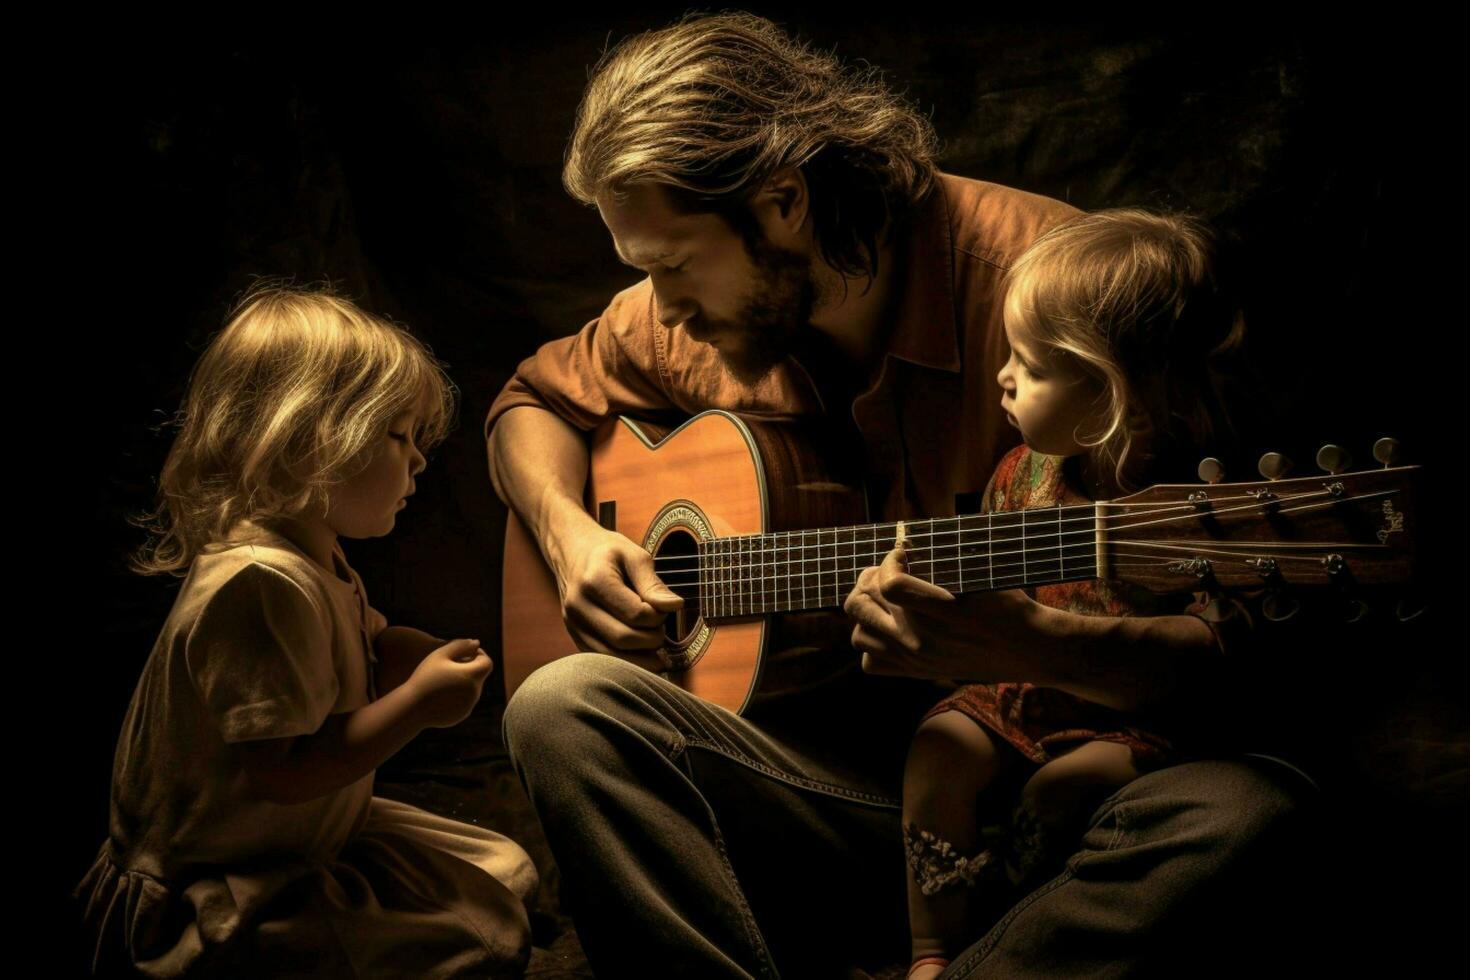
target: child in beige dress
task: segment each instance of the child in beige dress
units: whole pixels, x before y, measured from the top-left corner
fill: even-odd
[[[372,795],[374,769],[426,727],[454,726],[473,709],[492,663],[473,638],[445,642],[408,627],[388,627],[343,556],[337,540],[388,534],[425,463],[421,450],[444,436],[453,408],[453,389],[427,351],[405,331],[325,292],[267,289],[248,297],[200,360],[192,378],[179,433],[164,469],[154,537],[136,560],[140,572],[187,574],[135,692],[116,750],[109,837],[79,889],[97,973],[157,976],[519,976],[531,948],[525,902],[536,887],[536,873],[523,849],[502,835]]]

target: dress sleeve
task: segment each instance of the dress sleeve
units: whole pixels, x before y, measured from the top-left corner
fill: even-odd
[[[226,743],[295,736],[317,732],[336,702],[339,686],[332,659],[332,629],[330,616],[297,582],[279,570],[257,562],[242,567],[207,601],[186,641],[185,660],[200,700]]]
[[[486,438],[498,419],[511,408],[528,405],[549,410],[580,429],[589,430],[617,414],[646,414],[666,411],[675,407],[660,345],[659,325],[654,320],[651,288],[645,281],[617,295],[601,316],[585,325],[577,334],[548,342],[522,363],[491,406],[483,429]]]

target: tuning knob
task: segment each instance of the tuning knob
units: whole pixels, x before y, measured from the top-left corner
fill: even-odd
[[[1384,437],[1375,442],[1373,449],[1374,458],[1386,468],[1394,466],[1398,461],[1400,454],[1400,445],[1398,441],[1390,437]]]
[[[1258,462],[1258,470],[1262,477],[1269,480],[1277,480],[1282,478],[1289,472],[1293,465],[1292,461],[1283,454],[1273,452],[1263,455]]]
[[[1351,465],[1351,456],[1348,451],[1337,445],[1327,444],[1320,448],[1316,455],[1315,460],[1318,467],[1329,474],[1336,475],[1346,471]]]
[[[1205,483],[1214,484],[1222,481],[1225,474],[1223,465],[1217,458],[1207,457],[1200,462],[1197,471],[1200,480]]]

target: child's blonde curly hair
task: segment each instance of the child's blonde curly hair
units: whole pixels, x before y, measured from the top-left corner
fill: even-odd
[[[1205,225],[1188,216],[1128,208],[1087,213],[1058,225],[1037,239],[1008,271],[1005,316],[1043,347],[1068,354],[1102,386],[1098,414],[1075,438],[1090,451],[1101,473],[1111,470],[1119,487],[1128,488],[1162,456],[1207,448],[1232,432],[1222,388],[1244,339],[1244,316],[1217,280],[1214,240]]]
[[[252,289],[236,307],[194,368],[176,423],[180,429],[161,472],[158,507],[141,521],[152,537],[133,557],[132,568],[143,574],[183,574],[198,554],[229,539],[243,521],[268,522],[313,510],[324,512],[332,485],[349,476],[396,415],[417,407],[421,416],[415,441],[422,451],[444,439],[454,416],[456,390],[428,349],[400,326],[370,314],[326,288],[305,289],[271,284]]]

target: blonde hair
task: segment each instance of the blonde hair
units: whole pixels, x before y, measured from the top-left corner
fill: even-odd
[[[688,17],[667,28],[625,39],[598,62],[579,109],[562,176],[568,192],[584,203],[635,184],[662,184],[681,209],[722,214],[749,238],[750,230],[738,221],[749,198],[780,169],[801,168],[808,185],[816,241],[824,259],[836,269],[854,275],[875,273],[879,233],[912,210],[935,183],[937,143],[930,121],[890,92],[875,69],[856,70],[791,38],[769,20],[745,13]]]
[[[1075,433],[1079,443],[1087,446],[1100,471],[1110,468],[1118,485],[1126,488],[1153,465],[1175,453],[1214,448],[1213,441],[1233,435],[1224,392],[1232,361],[1244,342],[1244,321],[1240,309],[1218,283],[1214,240],[1207,228],[1193,217],[1128,208],[1084,214],[1054,227],[1035,241],[1008,271],[1005,315],[1039,345],[1072,357],[1102,388],[1096,431]]]
[[[134,555],[132,567],[141,574],[184,573],[197,555],[229,539],[243,521],[266,522],[326,507],[331,486],[352,473],[395,416],[416,407],[422,412],[416,442],[423,451],[445,437],[454,415],[455,389],[430,351],[399,326],[368,313],[325,288],[307,290],[271,284],[252,290],[235,308],[192,371],[184,403],[175,421],[179,430],[161,473],[157,508],[139,522],[151,532],[150,540]]]

